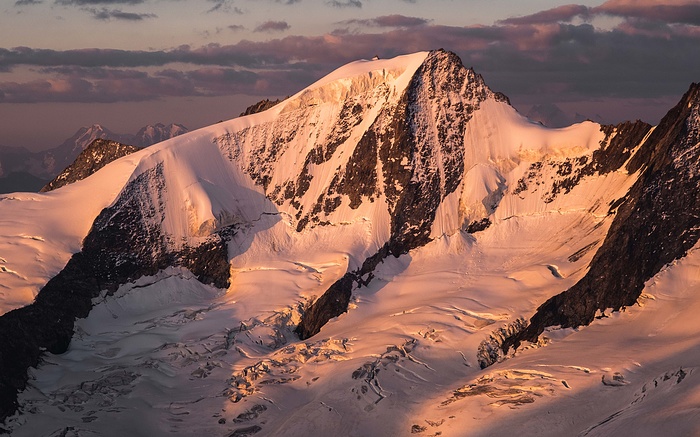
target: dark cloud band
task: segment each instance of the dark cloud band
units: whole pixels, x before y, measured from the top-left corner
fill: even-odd
[[[145,2],[145,0],[56,0],[54,3],[64,5],[93,6],[102,5],[130,5],[141,4]]]
[[[337,24],[350,25],[355,25],[371,27],[408,27],[421,26],[429,23],[429,20],[416,17],[411,17],[395,14],[393,15],[382,16],[371,19],[353,19],[340,22]]]
[[[639,2],[617,0],[595,8],[573,5],[553,9],[524,17],[514,18],[488,26],[459,27],[434,25],[414,18],[398,15],[377,17],[371,20],[339,23],[364,25],[389,29],[381,32],[338,32],[320,36],[288,36],[267,41],[243,41],[231,45],[183,46],[169,50],[136,51],[101,49],[67,50],[63,51],[23,47],[0,50],[0,71],[11,72],[17,68],[34,68],[51,78],[40,81],[20,83],[0,79],[0,102],[83,101],[147,100],[169,95],[254,94],[269,96],[290,94],[303,88],[324,74],[347,62],[377,55],[386,58],[405,53],[444,47],[459,54],[466,65],[475,67],[495,90],[522,96],[556,95],[559,101],[598,98],[652,98],[682,93],[700,70],[700,57],[692,56],[700,45],[700,29],[694,23],[693,8],[684,9],[688,14],[683,21],[666,10],[651,20]],[[631,4],[636,7],[621,22],[608,29],[601,29],[585,22],[571,24],[574,17],[590,17],[605,9],[607,14],[618,14]],[[260,24],[258,31],[284,31],[289,28],[287,22],[272,22]]]
[[[290,29],[290,25],[284,21],[266,21],[258,26],[253,30],[256,32],[281,32]]]

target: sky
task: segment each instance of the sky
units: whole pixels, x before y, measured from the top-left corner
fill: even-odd
[[[526,114],[534,105],[555,105],[573,118],[575,113],[607,124],[639,118],[655,125],[693,83],[700,81],[700,0],[587,0],[576,3],[552,0],[53,0],[0,0],[0,145],[26,147],[34,151],[57,146],[83,125],[100,124],[118,133],[132,133],[148,123],[181,123],[192,130],[234,117],[255,101],[292,95],[345,63],[378,55],[383,58],[425,50],[442,48],[458,53],[466,67],[473,67],[493,90],[505,93],[517,109]]]

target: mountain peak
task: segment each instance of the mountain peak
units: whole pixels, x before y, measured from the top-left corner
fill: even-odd
[[[596,313],[611,308],[615,311],[635,304],[645,287],[645,282],[671,263],[685,256],[700,239],[700,203],[698,195],[700,182],[700,85],[693,83],[679,102],[643,140],[627,166],[628,174],[639,174],[634,184],[610,211],[617,210],[605,239],[590,263],[588,273],[573,286],[549,299],[540,306],[530,320],[529,326],[507,338],[503,345],[504,352],[511,346],[518,346],[522,340],[536,341],[547,326],[575,327],[592,323]]]
[[[557,435],[612,434],[616,428],[638,433],[649,423],[628,424],[649,411],[670,411],[654,431],[668,429],[668,418],[692,431],[697,422],[688,393],[697,393],[698,332],[697,323],[700,251],[694,250],[700,237],[698,88],[696,84],[656,129],[642,122],[603,126],[590,121],[552,130],[523,117],[454,54],[441,50],[396,58],[351,63],[268,110],[216,124],[161,143],[109,164],[86,180],[49,194],[19,194],[0,198],[1,309],[17,308],[0,317],[0,417],[13,435],[162,433],[246,435],[404,435],[469,429],[481,434],[504,435],[526,424],[534,435],[545,426]],[[555,345],[538,336],[549,326],[579,326],[624,307],[632,309],[583,332],[546,330]],[[99,153],[120,147],[117,143],[96,138],[78,159],[89,168]],[[540,340],[524,354],[501,349],[517,340]],[[114,411],[138,411],[139,405],[156,405],[127,421]],[[648,309],[634,303],[646,286]],[[143,129],[150,136],[168,127],[158,123]],[[508,359],[486,373],[480,367]],[[48,351],[51,365],[40,364]]]
[[[184,126],[180,124],[173,124],[165,125],[161,123],[155,123],[157,124],[145,126],[138,131],[137,134],[131,137],[128,142],[140,147],[146,147],[188,132],[189,130]]]

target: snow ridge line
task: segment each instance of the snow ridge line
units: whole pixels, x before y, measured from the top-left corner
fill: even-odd
[[[359,269],[347,273],[330,287],[304,314],[296,332],[303,340],[313,336],[332,318],[346,312],[354,288],[368,285],[374,277],[373,273],[378,264],[390,255],[398,257],[431,241],[431,232],[438,208],[445,197],[455,191],[461,183],[464,175],[462,138],[467,124],[482,101],[495,95],[485,86],[482,78],[464,67],[456,55],[440,50],[431,53],[415,73],[393,113],[386,115],[390,129],[381,130],[374,124],[369,130],[379,143],[372,158],[381,162],[384,188],[391,218],[391,237],[376,253],[365,260]],[[487,222],[473,231],[481,230],[491,223]],[[404,161],[412,163],[409,167],[399,164]],[[376,120],[383,119],[381,113]],[[451,114],[454,118],[448,117],[445,113]]]

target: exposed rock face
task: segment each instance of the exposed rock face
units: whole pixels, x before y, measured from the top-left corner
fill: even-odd
[[[586,276],[572,287],[542,304],[531,319],[527,328],[503,341],[503,349],[518,345],[523,341],[535,341],[547,326],[576,327],[589,324],[593,321],[596,311],[610,309],[617,310],[634,304],[640,295],[646,281],[660,271],[663,266],[686,255],[687,251],[694,246],[700,237],[700,105],[700,85],[694,83],[678,104],[662,120],[630,161],[627,168],[629,172],[643,171],[641,175],[617,208],[617,214],[602,245],[593,258]],[[623,128],[641,135],[642,127],[624,124]],[[616,153],[609,161],[618,163],[624,160],[625,154]],[[621,145],[610,144],[610,149]],[[621,151],[630,149],[623,145]]]
[[[445,197],[455,191],[462,181],[464,166],[464,149],[463,142],[465,127],[473,113],[487,97],[505,100],[503,96],[494,94],[485,85],[482,78],[470,69],[466,69],[455,54],[443,51],[436,51],[431,53],[415,73],[398,106],[379,116],[376,122],[363,136],[348,164],[338,191],[349,196],[351,200],[350,207],[381,192],[385,193],[391,218],[391,238],[377,253],[366,259],[358,270],[347,273],[335,283],[308,309],[296,331],[302,339],[315,335],[327,321],[347,311],[353,288],[370,283],[377,264],[390,255],[397,257],[428,243],[437,208]],[[376,172],[377,162],[381,163],[383,179]]]
[[[250,106],[243,112],[239,116],[241,117],[257,113],[262,112],[273,107],[281,102],[286,99],[278,99],[274,100],[264,99]]]
[[[122,157],[140,150],[140,147],[122,144],[115,141],[100,139],[96,139],[84,150],[80,154],[73,163],[66,168],[55,178],[41,189],[40,192],[47,192],[78,181],[86,178],[94,173],[109,163]]]
[[[57,354],[65,352],[72,338],[75,319],[86,317],[92,307],[92,300],[104,291],[112,293],[122,284],[145,275],[151,275],[169,266],[183,266],[193,272],[200,281],[222,288],[228,287],[230,275],[226,239],[219,234],[215,234],[196,247],[186,246],[176,251],[160,227],[163,220],[165,183],[161,164],[139,175],[127,185],[114,205],[103,210],[97,218],[83,243],[83,250],[72,257],[64,269],[44,286],[32,304],[10,312],[0,318],[0,421],[15,411],[17,392],[25,388],[27,380],[27,368],[38,365],[44,350]],[[221,229],[222,233],[232,234],[234,229]]]
[[[347,311],[353,291],[371,283],[379,264],[390,256],[398,257],[432,241],[439,212],[459,217],[437,232],[480,232],[503,219],[494,213],[505,194],[514,195],[538,192],[536,201],[546,206],[568,193],[586,177],[620,171],[627,162],[627,172],[642,175],[624,199],[611,203],[610,211],[617,214],[606,241],[593,259],[589,273],[577,285],[544,303],[528,323],[521,319],[497,332],[477,353],[481,366],[501,357],[500,349],[536,339],[547,325],[576,326],[591,322],[597,309],[616,308],[633,303],[647,279],[672,260],[681,256],[700,238],[700,201],[697,187],[700,182],[700,88],[697,84],[649,137],[650,126],[641,122],[602,127],[603,135],[593,126],[593,145],[604,136],[598,151],[581,153],[525,155],[530,167],[513,188],[502,174],[521,165],[520,156],[496,156],[506,162],[502,167],[483,165],[493,187],[469,199],[469,172],[480,163],[469,157],[479,140],[468,143],[465,137],[483,132],[469,123],[506,109],[507,98],[488,89],[479,75],[463,66],[455,54],[435,50],[410,70],[379,68],[340,83],[308,89],[269,118],[260,115],[260,124],[221,125],[205,136],[206,142],[185,144],[198,155],[173,152],[170,156],[203,164],[181,191],[199,189],[186,200],[169,203],[167,182],[182,182],[156,154],[143,162],[114,203],[99,214],[83,242],[82,251],[74,255],[63,270],[46,284],[34,303],[0,317],[0,420],[15,411],[17,391],[27,386],[27,368],[39,364],[43,350],[59,354],[66,350],[72,337],[75,319],[89,315],[94,297],[117,290],[120,285],[171,266],[187,267],[200,281],[223,288],[229,286],[228,238],[237,231],[233,224],[208,235],[217,226],[240,222],[223,213],[203,227],[196,221],[181,221],[205,230],[177,238],[167,233],[167,226],[182,216],[166,217],[166,211],[196,209],[189,199],[220,200],[238,196],[218,189],[243,181],[261,187],[250,192],[265,195],[284,210],[286,233],[307,233],[323,225],[351,226],[370,235],[354,265],[307,309],[295,331],[303,340],[319,332],[329,320]],[[215,169],[209,159],[198,159],[205,145],[217,159],[224,156],[231,161]],[[64,179],[95,170],[90,155]],[[479,207],[461,215],[464,199],[475,200]],[[533,180],[546,169],[547,182],[535,191]],[[598,244],[599,238],[570,256],[575,259]],[[228,185],[206,179],[213,174],[226,174]],[[262,430],[256,425],[236,430],[237,435]],[[250,110],[258,111],[272,101]]]

